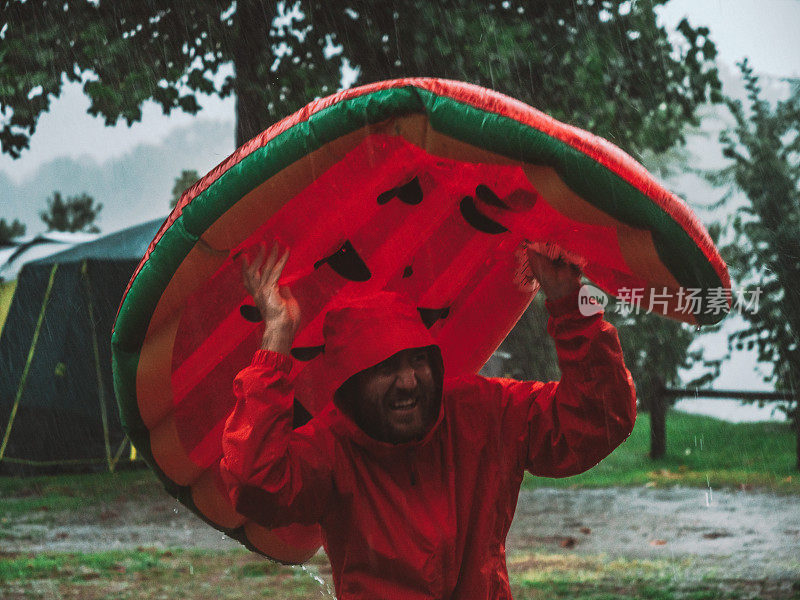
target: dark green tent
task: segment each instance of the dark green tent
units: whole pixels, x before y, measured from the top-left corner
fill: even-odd
[[[130,447],[121,429],[114,395],[111,368],[110,335],[119,301],[134,270],[161,223],[160,219],[138,225],[26,264],[21,269],[7,319],[0,335],[0,474],[23,474],[83,470],[110,470],[131,458]]]

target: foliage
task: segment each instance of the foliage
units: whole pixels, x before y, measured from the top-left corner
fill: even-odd
[[[531,104],[557,118],[606,137],[634,154],[646,148],[664,150],[680,139],[683,126],[693,120],[695,108],[706,99],[716,99],[719,83],[713,61],[717,52],[706,27],[692,28],[685,19],[677,28],[683,38],[681,48],[672,48],[665,31],[657,26],[653,7],[666,1],[553,2],[517,1],[476,3],[463,0],[442,3],[414,2],[414,10],[399,10],[400,3],[388,3],[384,11],[375,11],[367,0],[351,4],[359,18],[346,19],[327,17],[342,27],[336,39],[344,45],[344,56],[356,57],[364,82],[413,74],[428,74],[466,80],[496,89]],[[318,1],[311,12],[318,20],[321,6],[330,4]],[[432,32],[430,23],[444,24]]]
[[[52,197],[47,199],[47,210],[40,213],[41,220],[47,225],[49,231],[98,233],[100,229],[93,223],[102,209],[102,204],[95,205],[92,197],[84,193],[77,196],[70,196],[64,200],[59,192],[54,192]]]
[[[3,151],[18,157],[35,130],[37,120],[67,80],[82,83],[93,115],[102,115],[108,124],[140,121],[143,101],[154,100],[167,113],[177,108],[193,114],[199,110],[198,94],[237,95],[237,144],[241,144],[272,122],[305,104],[309,99],[340,88],[344,62],[358,70],[360,83],[411,75],[433,75],[470,81],[498,89],[542,109],[560,119],[591,130],[636,153],[646,149],[665,150],[681,139],[682,126],[695,120],[696,106],[717,95],[720,86],[713,60],[717,52],[707,29],[680,22],[681,43],[674,48],[656,21],[654,7],[668,0],[555,3],[530,0],[475,2],[460,0],[433,3],[422,0],[376,2],[355,0],[345,3],[304,0],[292,3],[263,0],[172,2],[165,0],[137,1],[41,0],[34,2],[4,0],[0,28],[0,113],[6,118],[0,133]]]
[[[738,189],[744,192],[748,202],[737,208],[730,222],[732,241],[724,248],[734,275],[743,289],[760,290],[758,310],[741,311],[748,327],[734,334],[731,341],[739,347],[743,344],[757,348],[758,360],[772,366],[764,380],[773,382],[778,390],[800,392],[800,217],[800,86],[796,85],[790,97],[772,106],[762,98],[758,78],[745,59],[740,65],[748,97],[748,107],[733,99],[725,100],[735,121],[734,127],[720,135],[725,155],[732,164],[711,178],[715,183],[729,186],[729,192],[724,199],[730,202],[733,190]],[[796,399],[786,411],[799,421],[798,404]]]
[[[26,230],[25,225],[15,218],[10,224],[4,218],[0,220],[0,247],[12,244],[14,239],[24,235]]]
[[[171,191],[172,197],[170,203],[170,208],[174,208],[184,192],[200,179],[199,173],[195,170],[182,170],[180,175],[175,179],[173,187]]]

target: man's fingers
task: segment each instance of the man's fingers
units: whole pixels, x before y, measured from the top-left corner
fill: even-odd
[[[289,247],[280,254],[280,244],[275,240],[269,254],[265,260],[266,244],[262,242],[255,257],[251,260],[247,253],[242,253],[242,275],[245,288],[254,297],[258,294],[266,294],[267,297],[276,291],[277,283],[288,260],[290,252]],[[288,297],[292,298],[291,293],[287,287]],[[286,293],[280,293],[279,295],[286,298]]]
[[[250,272],[250,265],[246,254],[242,254],[242,264],[241,268],[242,278],[244,286],[248,292],[252,294],[252,284]]]
[[[241,268],[244,286],[251,295],[255,292],[255,288],[257,284],[259,268],[263,260],[265,249],[263,244],[260,244],[258,250],[251,260],[251,254],[247,251],[241,252],[242,264]]]
[[[262,266],[266,252],[266,247],[263,242],[259,244],[258,250],[251,264],[252,272],[257,275]]]
[[[279,246],[277,241],[275,241],[272,246],[270,253],[261,269],[259,277],[260,279],[260,286],[269,285],[270,278],[278,259]]]
[[[276,285],[279,278],[285,265],[288,260],[290,252],[288,248],[287,248],[276,264],[274,266],[271,272],[267,281],[267,285],[272,286]]]

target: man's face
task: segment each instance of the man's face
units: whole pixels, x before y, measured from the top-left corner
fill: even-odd
[[[376,365],[355,375],[354,415],[360,427],[373,438],[390,443],[400,443],[421,439],[432,427],[438,415],[440,400],[437,396],[437,387],[429,360],[428,351],[424,348],[404,350]]]

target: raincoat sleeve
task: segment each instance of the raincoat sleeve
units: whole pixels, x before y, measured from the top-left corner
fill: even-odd
[[[586,317],[578,309],[578,290],[556,301],[547,300],[546,306],[550,315],[547,329],[555,343],[561,374],[560,382],[519,382],[509,388],[512,404],[527,411],[527,430],[519,435],[523,441],[524,467],[534,475],[550,477],[565,477],[585,471],[598,463],[626,439],[632,430],[636,415],[635,388],[630,374],[624,364],[622,352],[616,329],[604,319],[602,312]],[[509,411],[521,417],[521,409]]]
[[[274,527],[296,523],[310,524],[321,521],[332,493],[331,448],[326,448],[327,438],[324,431],[315,427],[315,418],[299,429],[292,429],[294,391],[286,377],[291,368],[291,359],[281,354],[258,350],[250,365],[239,373],[234,382],[234,392],[237,399],[235,407],[225,424],[222,439],[223,457],[220,464],[221,473],[234,507],[241,514],[265,526]]]

